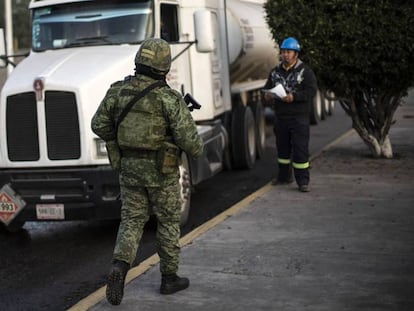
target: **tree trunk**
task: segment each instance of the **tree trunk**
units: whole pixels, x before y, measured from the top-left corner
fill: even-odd
[[[390,140],[389,135],[386,135],[385,139],[381,146],[382,155],[383,157],[388,159],[393,158],[393,154],[392,145]]]
[[[360,136],[368,147],[371,153],[371,155],[375,158],[389,158],[387,159],[393,158],[393,154],[392,145],[388,135],[387,135],[382,143],[377,140],[374,136],[370,135],[361,135],[360,133]],[[356,129],[356,130],[359,134],[359,130]]]
[[[393,154],[392,145],[388,134],[391,126],[393,123],[393,116],[400,102],[401,96],[392,96],[388,94],[382,94],[379,96],[374,96],[360,91],[354,93],[352,99],[341,100],[340,103],[346,112],[352,119],[352,126],[357,132],[369,149],[374,158],[392,158]]]

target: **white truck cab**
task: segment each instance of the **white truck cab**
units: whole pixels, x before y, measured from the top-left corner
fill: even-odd
[[[10,230],[21,227],[25,221],[93,219],[117,218],[120,214],[119,188],[117,176],[110,168],[103,141],[94,134],[90,127],[91,118],[112,83],[134,73],[134,58],[142,41],[150,37],[161,37],[170,42],[173,60],[167,79],[169,85],[183,94],[189,93],[202,105],[202,109],[191,112],[205,144],[204,155],[195,161],[183,154],[181,167],[182,223],[186,222],[190,205],[191,187],[227,168],[251,168],[263,152],[265,138],[264,119],[260,93],[270,69],[278,62],[277,49],[266,26],[262,1],[254,0],[78,0],[31,0],[29,7],[32,17],[32,46],[29,56],[18,65],[7,80],[1,92],[0,105],[0,219]]]

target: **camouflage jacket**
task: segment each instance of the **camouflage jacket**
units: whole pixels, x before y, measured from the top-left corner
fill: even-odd
[[[151,187],[160,185],[160,180],[167,177],[165,173],[161,172],[156,154],[152,157],[131,156],[130,150],[143,150],[141,145],[133,146],[134,136],[143,131],[147,133],[153,132],[148,128],[153,128],[155,121],[157,129],[162,129],[165,125],[166,131],[160,130],[156,137],[157,143],[151,147],[147,146],[143,149],[157,149],[164,142],[169,142],[175,145],[191,157],[199,157],[203,151],[203,143],[197,132],[195,123],[186,104],[179,93],[166,86],[157,88],[153,90],[135,104],[122,122],[116,138],[116,122],[125,107],[134,96],[148,86],[157,81],[149,77],[142,75],[137,76],[128,77],[124,80],[112,84],[93,117],[91,124],[92,130],[108,144],[113,144],[115,140],[123,153],[128,156],[122,156],[120,168],[120,184],[132,186],[146,186]],[[162,109],[163,118],[155,117],[147,112],[152,105]],[[176,169],[168,175],[176,176],[178,172],[178,164]]]

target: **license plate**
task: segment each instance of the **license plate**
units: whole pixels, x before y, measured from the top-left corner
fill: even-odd
[[[64,212],[64,204],[37,204],[36,207],[36,211],[37,219],[56,220],[60,220],[65,219]]]

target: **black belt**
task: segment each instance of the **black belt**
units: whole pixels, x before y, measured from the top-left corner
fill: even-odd
[[[138,158],[155,159],[157,155],[157,151],[155,150],[147,150],[141,149],[143,150],[137,150],[129,149],[127,150],[122,150],[122,156],[125,157]]]

